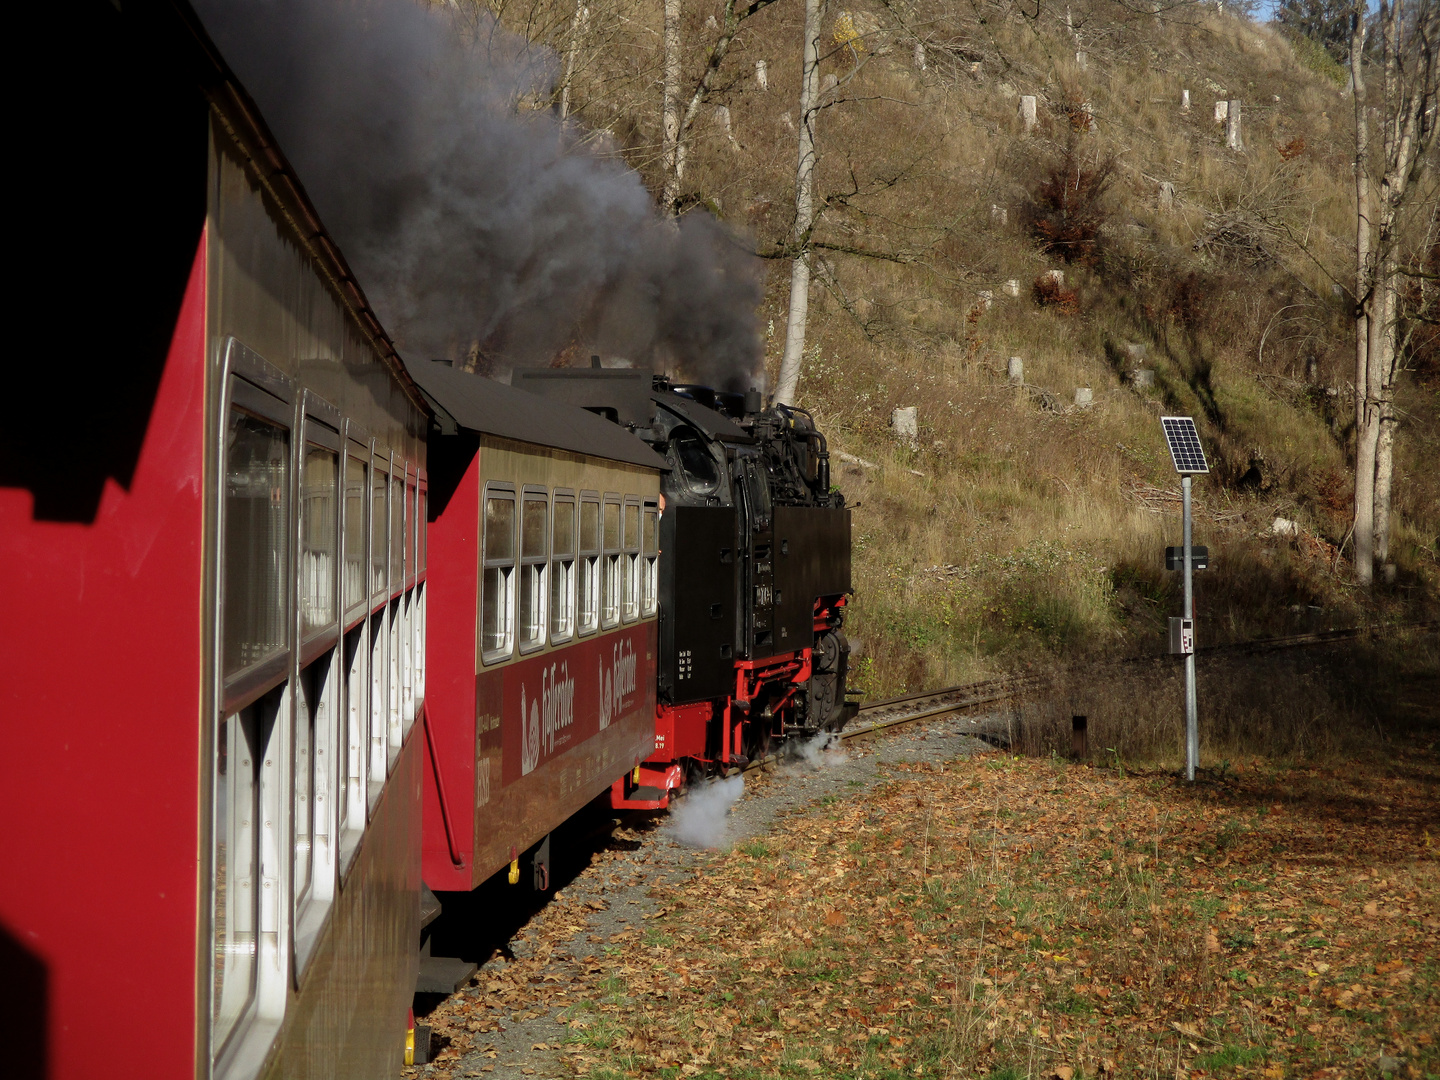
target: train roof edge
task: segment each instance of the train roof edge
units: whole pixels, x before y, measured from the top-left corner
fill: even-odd
[[[252,159],[263,184],[295,226],[295,231],[320,270],[326,276],[383,361],[423,410],[430,411],[430,406],[374,309],[335,240],[325,227],[298,174],[281,149],[257,105],[210,36],[200,15],[187,0],[152,0],[144,5],[159,15],[171,11],[193,38],[195,51],[190,58],[197,66],[197,79],[214,109],[218,112],[243,151]]]
[[[469,431],[545,446],[667,472],[669,464],[624,428],[578,406],[556,401],[454,368],[441,360],[411,369],[433,410],[452,418],[458,426]]]

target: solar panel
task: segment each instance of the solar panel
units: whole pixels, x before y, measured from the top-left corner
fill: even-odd
[[[1194,422],[1192,417],[1162,417],[1162,425],[1176,470],[1180,474],[1203,474],[1209,471]]]

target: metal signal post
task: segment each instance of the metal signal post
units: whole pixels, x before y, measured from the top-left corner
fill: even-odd
[[[1198,554],[1192,543],[1192,512],[1191,508],[1192,476],[1209,472],[1193,419],[1189,417],[1162,417],[1162,426],[1176,471],[1182,475],[1183,511],[1183,540],[1182,557],[1184,580],[1184,599],[1183,616],[1179,619],[1171,618],[1170,652],[1184,655],[1185,662],[1186,779],[1193,782],[1199,757],[1198,708],[1196,691],[1193,586],[1193,576]]]
[[[1184,597],[1183,618],[1190,628],[1189,648],[1185,652],[1186,774],[1186,779],[1193,782],[1199,754],[1198,713],[1193,631],[1194,619],[1192,563],[1192,527],[1191,498],[1192,476],[1184,475],[1182,479],[1183,503],[1183,551]]]

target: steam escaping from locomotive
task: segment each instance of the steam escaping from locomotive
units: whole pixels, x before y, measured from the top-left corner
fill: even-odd
[[[546,107],[559,69],[553,53],[503,29],[486,13],[403,0],[199,0],[207,28],[255,99],[401,352],[412,360],[439,358],[503,379],[512,367],[587,361],[592,353],[612,355],[723,389],[744,390],[763,381],[762,353],[754,316],[761,292],[757,259],[714,218],[694,212],[673,225],[660,219],[637,173]]]
[[[787,745],[789,749],[787,765],[792,769],[809,772],[818,771],[845,763],[849,759],[838,731],[824,731],[813,736]]]
[[[727,815],[732,806],[742,797],[744,790],[743,775],[701,782],[694,787],[681,799],[672,805],[670,821],[666,831],[680,843],[693,847],[712,849],[722,847],[727,837]]]

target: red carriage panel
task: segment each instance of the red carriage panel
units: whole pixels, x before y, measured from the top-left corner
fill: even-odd
[[[188,1076],[195,1072],[197,861],[196,814],[201,731],[196,719],[202,692],[203,508],[205,426],[205,242],[202,234],[129,485],[107,480],[93,521],[34,521],[29,491],[0,488],[0,557],[8,615],[0,624],[0,650],[6,658],[2,707],[8,749],[0,760],[0,840],[0,981],[44,1022],[16,1051],[22,1074],[35,1053],[45,1054],[50,1077],[85,1076],[102,1060],[109,1076]],[[156,1039],[157,1017],[171,1036]]]

